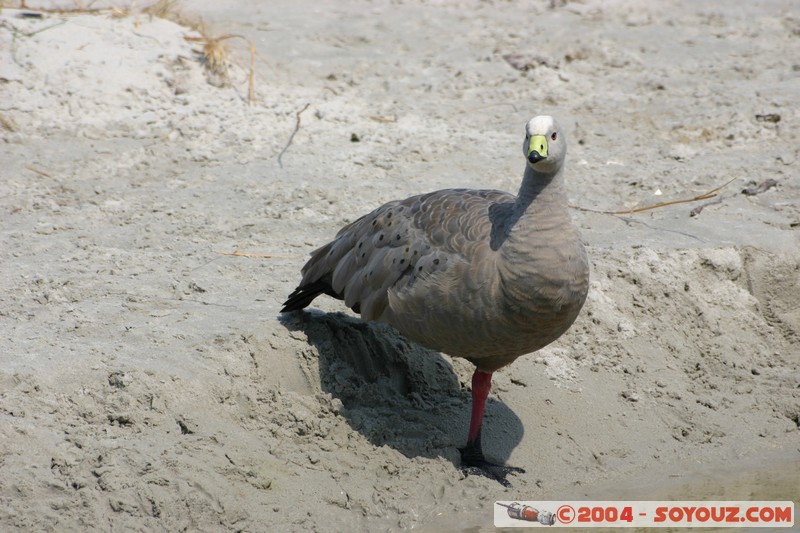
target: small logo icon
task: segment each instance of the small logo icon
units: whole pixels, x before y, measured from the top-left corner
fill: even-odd
[[[497,502],[497,504],[507,509],[508,516],[513,519],[531,522],[537,522],[543,525],[553,526],[557,517],[551,512],[538,510],[530,506],[524,505],[524,506],[517,502],[514,502],[509,505]]]

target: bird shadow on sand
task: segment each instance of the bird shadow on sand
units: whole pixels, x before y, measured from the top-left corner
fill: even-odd
[[[289,331],[302,331],[319,354],[315,361],[306,361],[311,372],[318,371],[321,390],[340,400],[344,407],[342,414],[353,429],[363,435],[375,446],[387,445],[408,457],[445,457],[456,465],[460,464],[459,448],[465,445],[470,418],[471,396],[469,389],[462,386],[450,362],[439,353],[424,348],[406,339],[390,326],[376,323],[367,323],[342,313],[327,314],[316,310],[305,310],[301,312],[280,315],[279,320]],[[518,417],[503,402],[491,397],[487,403],[484,422],[484,450],[489,458],[504,463],[522,438],[524,430]]]

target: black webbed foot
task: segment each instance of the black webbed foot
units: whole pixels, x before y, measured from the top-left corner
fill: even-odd
[[[460,468],[468,475],[478,475],[492,479],[498,482],[506,488],[513,487],[506,477],[510,474],[525,473],[523,468],[516,467],[498,464],[486,460],[482,452],[480,444],[480,440],[478,437],[477,442],[469,443],[463,448],[459,449],[461,453],[461,463]]]

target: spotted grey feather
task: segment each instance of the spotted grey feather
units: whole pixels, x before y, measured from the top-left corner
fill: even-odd
[[[323,292],[341,299],[365,319],[390,323],[407,337],[433,349],[471,360],[482,370],[491,371],[552,342],[574,322],[588,291],[588,263],[583,246],[567,211],[561,168],[564,150],[563,140],[552,143],[553,161],[527,167],[518,196],[494,190],[447,189],[387,203],[341,229],[331,242],[313,252],[304,268],[302,282],[283,307],[286,311],[303,307]]]

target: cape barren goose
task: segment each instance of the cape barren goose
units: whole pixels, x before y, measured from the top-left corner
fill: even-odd
[[[492,190],[448,189],[389,202],[341,229],[333,240],[315,251],[302,270],[302,281],[285,303],[282,312],[304,309],[321,293],[340,299],[364,319],[389,323],[406,337],[430,349],[469,360],[477,367],[472,377],[472,412],[466,446],[461,449],[462,467],[469,473],[483,474],[508,486],[507,474],[524,470],[492,463],[484,458],[481,443],[482,418],[493,372],[557,339],[573,324],[588,294],[589,264],[580,236],[568,213],[563,174],[566,146],[564,132],[551,116],[538,116],[527,122],[523,151],[527,163],[518,195]]]

